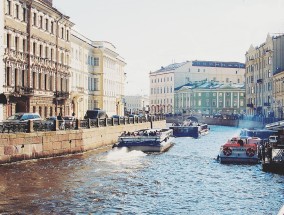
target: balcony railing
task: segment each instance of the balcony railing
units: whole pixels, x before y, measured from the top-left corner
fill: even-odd
[[[268,102],[266,102],[265,101],[264,106],[269,107],[272,105]]]
[[[253,108],[255,106],[252,104],[247,104],[247,107]]]
[[[56,98],[57,99],[68,99],[69,97],[69,92],[57,91],[54,93],[54,95]]]
[[[21,95],[34,95],[34,89],[29,87],[17,86],[15,87],[14,88],[14,92]]]

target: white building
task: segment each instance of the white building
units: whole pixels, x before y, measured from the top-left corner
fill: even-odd
[[[134,114],[144,113],[149,111],[149,96],[145,95],[144,96],[140,95],[134,95],[132,96],[125,96],[125,101],[126,109],[128,113],[136,113]]]
[[[91,109],[98,108],[106,111],[109,116],[117,114],[122,116],[124,112],[124,103],[123,101],[125,85],[125,75],[124,68],[126,64],[123,58],[118,54],[114,45],[108,42],[102,41],[93,41],[87,38],[76,31],[72,30],[71,39],[71,66],[72,70],[71,87],[71,99],[74,113],[79,118],[83,118],[86,110]]]
[[[169,65],[166,67],[161,67],[161,69],[154,72],[150,72],[150,103],[151,113],[174,113],[174,89],[178,87],[182,86],[190,82],[200,81],[202,80],[213,81],[223,83],[244,83],[245,65],[241,63],[235,62],[227,62],[205,61],[188,61],[180,63],[176,63]]]
[[[4,78],[2,77],[5,77],[5,70],[3,60],[2,60],[4,56],[4,37],[3,39],[4,33],[4,1],[1,1],[0,6],[0,78],[0,92],[3,92]],[[0,103],[0,121],[4,120],[3,119],[3,104]]]
[[[88,91],[88,80],[90,75],[93,71],[93,69],[88,63],[88,57],[93,53],[95,48],[92,44],[92,41],[77,32],[73,30],[71,32],[71,76],[70,87],[71,91],[70,94],[70,98],[72,102],[72,110],[76,117],[82,119],[88,109],[92,109],[95,107],[89,107],[90,101],[89,103],[88,96],[89,92]]]
[[[95,53],[98,58],[99,63],[98,68],[99,70],[94,73],[100,74],[100,78],[99,89],[100,93],[98,102],[100,107],[106,111],[109,116],[114,115],[124,115],[124,102],[123,102],[125,87],[125,69],[124,69],[126,65],[125,61],[118,53],[115,46],[111,43],[106,41],[96,41],[92,44],[97,47]]]

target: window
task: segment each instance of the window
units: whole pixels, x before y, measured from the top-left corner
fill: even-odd
[[[22,78],[21,83],[22,81],[21,86],[23,86],[24,88],[25,84],[25,70],[22,70]]]
[[[269,79],[271,76],[271,72],[272,71],[268,70],[268,75]]]
[[[96,58],[95,56],[94,61],[94,66],[99,66],[99,58]]]
[[[40,28],[43,29],[43,16],[40,16]]]
[[[23,21],[26,22],[26,8],[23,8]]]
[[[45,58],[48,58],[48,47],[46,45],[45,50]]]
[[[33,72],[33,87],[35,90],[36,86],[36,72]]]
[[[229,78],[226,78],[226,83],[229,83]]]
[[[15,50],[18,51],[19,51],[19,37],[15,37]]]
[[[8,67],[6,69],[7,73],[6,71],[6,82],[7,86],[10,86],[11,84],[11,76],[10,72],[11,74],[11,69],[12,68]]]
[[[64,28],[62,26],[61,31],[61,38],[64,39]]]
[[[42,53],[43,49],[42,51],[43,48],[41,44],[39,48],[41,49],[39,49],[39,53],[40,57],[42,57]]]
[[[25,54],[26,51],[26,39],[23,39],[23,49],[22,49]]]
[[[45,21],[45,30],[48,31],[49,29],[49,22],[47,18]]]
[[[7,0],[7,14],[10,15],[11,15],[11,1],[9,0]]]
[[[48,90],[48,76],[46,73],[44,76],[44,90]]]
[[[36,26],[37,24],[37,14],[35,12],[33,15],[33,25]]]
[[[51,49],[51,53],[50,58],[52,62],[53,60],[53,51],[54,53],[53,49]]]
[[[54,31],[54,23],[55,22],[51,21],[51,32],[53,35]]]
[[[9,48],[10,50],[11,46],[11,40],[10,42],[11,38],[11,34],[7,34],[7,48]]]
[[[66,34],[66,40],[69,41],[69,31],[67,29]]]
[[[38,76],[38,89],[42,89],[42,73],[39,73]]]
[[[15,16],[18,20],[19,18],[19,5],[16,4],[15,7]]]

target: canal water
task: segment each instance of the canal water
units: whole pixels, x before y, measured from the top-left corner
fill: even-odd
[[[175,139],[175,144],[167,153],[147,155],[141,152],[127,152],[123,150],[94,151],[79,155],[50,159],[0,166],[0,214],[195,214],[226,214],[259,215],[276,214],[284,203],[284,176],[262,172],[261,165],[227,165],[219,164],[216,160],[219,148],[226,140],[240,132],[237,128],[217,126],[212,126],[209,134],[199,139],[185,138]]]

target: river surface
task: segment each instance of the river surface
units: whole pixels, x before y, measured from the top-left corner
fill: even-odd
[[[176,138],[174,146],[166,153],[147,155],[141,152],[127,152],[123,150],[110,150],[94,151],[83,154],[51,159],[47,159],[0,166],[0,214],[147,214],[207,214],[265,215],[269,214],[276,215],[284,203],[284,176],[263,172],[260,165],[227,165],[219,164],[215,159],[221,144],[231,137],[239,133],[239,129],[230,127],[212,126],[209,134],[198,139],[186,138]]]

